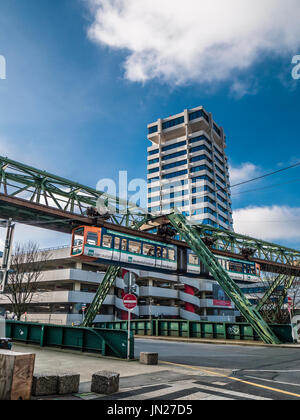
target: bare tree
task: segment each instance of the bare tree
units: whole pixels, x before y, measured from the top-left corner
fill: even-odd
[[[25,244],[15,244],[13,255],[11,257],[11,268],[12,272],[9,275],[7,285],[5,289],[5,294],[11,303],[13,312],[14,312],[18,320],[20,320],[22,315],[27,311],[28,305],[32,303],[35,294],[38,290],[38,282],[42,275],[43,268],[48,260],[50,259],[50,253],[47,251],[39,251],[39,248],[37,244],[33,242],[29,242]]]
[[[288,310],[286,305],[282,303],[283,299],[284,289],[284,279],[273,292],[266,301],[260,310],[261,315],[267,323],[280,324],[289,324],[289,315]],[[262,273],[262,282],[259,286],[263,291],[251,293],[251,298],[259,304],[260,300],[265,293],[270,289],[271,289],[275,280],[278,276],[278,274],[268,273]],[[255,284],[253,287],[255,288]]]

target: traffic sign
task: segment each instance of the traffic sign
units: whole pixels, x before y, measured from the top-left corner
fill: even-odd
[[[136,296],[135,296],[131,294],[127,294],[123,297],[123,301],[124,307],[130,311],[132,311],[137,305],[137,300]]]

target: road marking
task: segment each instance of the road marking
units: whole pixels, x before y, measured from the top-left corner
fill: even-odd
[[[232,380],[259,388],[265,389],[270,391],[279,393],[300,398],[300,394],[293,393],[276,388],[274,388],[266,386],[251,382],[245,381],[241,379],[234,377],[229,376],[221,373],[217,373],[213,371],[211,371],[207,369],[201,368],[194,366],[186,365],[182,364],[178,364],[170,362],[160,361],[162,363],[185,368],[199,371],[208,373],[212,375],[218,376],[225,377]]]
[[[205,394],[201,392],[196,393],[192,394],[189,396],[179,398],[179,400],[223,400],[231,400],[231,401],[235,399],[231,398],[212,395],[209,395],[205,396]]]
[[[250,376],[244,376],[250,378],[250,379],[254,379],[262,381],[277,383],[285,385],[296,386],[296,387],[300,387],[300,384],[288,383],[290,382],[276,381],[272,380],[258,377]]]
[[[287,373],[300,372],[300,370],[257,370],[251,369],[253,370],[243,370],[243,372],[261,372],[278,373]]]
[[[228,383],[222,382],[213,382],[213,385],[224,386],[228,385],[230,383],[226,382]]]
[[[204,391],[210,391],[212,392],[217,391],[226,395],[229,395],[233,397],[239,397],[247,399],[258,400],[269,400],[271,399],[259,396],[258,396],[251,394],[229,390],[222,388],[216,388],[205,385],[196,381],[196,384],[200,386]]]

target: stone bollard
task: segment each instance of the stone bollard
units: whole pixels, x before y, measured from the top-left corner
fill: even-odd
[[[43,374],[35,374],[33,377],[32,391],[32,395],[36,397],[40,396],[61,395],[73,394],[78,393],[80,381],[80,374],[74,374],[70,373],[56,374],[45,373]]]
[[[92,376],[92,380],[91,391],[92,392],[99,394],[103,394],[107,395],[115,393],[119,391],[119,384],[120,374],[112,372],[106,371],[101,371],[96,373]]]
[[[152,365],[157,365],[158,363],[158,353],[157,353],[144,352],[140,353],[140,362],[141,364]]]
[[[56,375],[46,373],[44,374],[34,374],[33,378],[32,389],[32,395],[37,397],[38,396],[56,395],[57,393],[58,376]]]
[[[67,373],[65,374],[60,374],[58,377],[57,390],[57,394],[61,395],[74,394],[78,393],[79,389],[80,381],[80,374]]]

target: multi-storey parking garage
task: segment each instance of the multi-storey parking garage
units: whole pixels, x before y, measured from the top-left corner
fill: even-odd
[[[228,321],[233,322],[238,314],[230,300],[226,297],[217,283],[211,278],[191,278],[187,277],[140,270],[134,270],[138,277],[136,293],[138,297],[138,306],[133,313],[133,316],[141,319],[160,318],[218,321]],[[45,263],[44,271],[38,281],[37,290],[34,295],[31,303],[27,305],[26,319],[32,321],[62,324],[80,323],[83,318],[82,307],[85,305],[89,307],[99,286],[103,280],[107,268],[105,265],[96,267],[90,263],[75,260],[70,254],[70,246],[50,250],[48,259]],[[127,313],[124,309],[122,301],[125,285],[121,275],[116,281],[105,300],[100,312],[95,319],[95,322],[100,322],[127,319]],[[0,296],[0,307],[7,311],[11,311],[11,304],[6,294]],[[193,312],[186,310],[190,304],[197,310]],[[187,292],[189,287],[193,290],[193,294]]]

